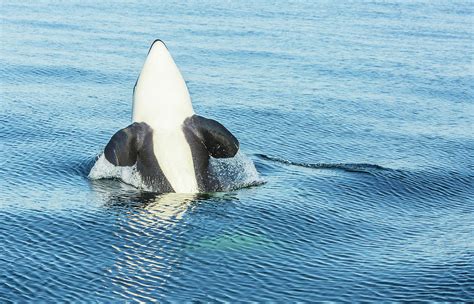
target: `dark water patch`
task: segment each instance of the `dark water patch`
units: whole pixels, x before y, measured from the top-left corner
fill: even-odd
[[[4,64],[0,70],[2,77],[2,82],[5,84],[16,84],[20,82],[35,83],[69,83],[85,83],[89,82],[95,84],[111,84],[121,82],[123,78],[121,75],[104,73],[97,70],[93,70],[69,66],[46,66],[38,64],[36,65],[18,65]]]
[[[2,243],[6,245],[1,252],[2,279],[6,282],[2,289],[10,294],[10,299],[23,300],[44,299],[52,297],[56,288],[62,288],[61,296],[75,298],[86,291],[100,294],[100,288],[96,285],[105,283],[105,278],[98,276],[99,272],[106,270],[104,263],[108,245],[104,239],[110,232],[109,228],[99,218],[90,213],[74,212],[69,216],[63,216],[55,213],[40,211],[34,212],[26,210],[14,214],[2,212],[0,214],[1,222],[14,226],[17,232],[14,238],[9,235],[1,235]],[[90,236],[94,234],[95,242],[93,246],[89,245],[83,236],[87,234]],[[72,281],[80,284],[71,284]],[[2,228],[7,224],[1,224]],[[53,250],[56,254],[50,254]]]
[[[94,164],[97,160],[99,156],[94,156],[96,157],[89,157],[79,160],[76,162],[72,162],[70,169],[77,174],[83,177],[87,177]]]
[[[84,25],[74,24],[62,22],[54,21],[43,20],[21,19],[7,18],[3,21],[8,23],[23,26],[27,26],[38,29],[47,29],[63,31],[84,31]]]

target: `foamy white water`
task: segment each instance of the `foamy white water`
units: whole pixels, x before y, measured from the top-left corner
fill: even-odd
[[[93,180],[112,178],[117,178],[128,184],[129,184],[139,189],[149,191],[153,190],[148,187],[143,182],[141,175],[137,170],[136,165],[132,166],[122,166],[124,167],[115,166],[108,161],[102,153],[96,161],[89,174],[88,177]]]

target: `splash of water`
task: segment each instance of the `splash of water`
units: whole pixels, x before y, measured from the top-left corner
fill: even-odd
[[[115,166],[111,163],[105,158],[104,154],[101,154],[98,158],[87,177],[93,180],[104,179],[116,178],[139,189],[148,191],[152,191],[143,181],[140,174],[137,169],[136,165],[132,166],[122,166],[124,167]]]
[[[222,159],[210,158],[210,174],[216,178],[217,178],[221,186],[221,191],[229,191],[241,188],[263,184],[264,180],[259,175],[252,160],[243,153],[239,151],[233,158]]]
[[[252,160],[243,153],[239,152],[233,158],[223,159],[216,159],[211,157],[210,161],[209,170],[212,178],[217,179],[221,186],[217,191],[229,191],[261,184],[264,182],[257,171]],[[92,180],[116,178],[139,189],[147,191],[153,191],[143,181],[135,165],[122,167],[115,166],[108,161],[102,153],[98,158],[91,170],[88,176]]]

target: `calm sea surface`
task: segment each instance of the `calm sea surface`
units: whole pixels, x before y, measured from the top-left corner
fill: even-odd
[[[150,3],[94,1],[48,3],[36,1],[1,2],[0,103],[0,302],[77,301],[95,302],[176,301],[228,302],[245,301],[362,301],[391,300],[473,301],[474,295],[474,5],[472,1],[418,2],[323,2],[235,1]],[[151,43],[156,37],[164,40],[187,81],[196,112],[222,122],[240,139],[242,156],[251,159],[265,184],[222,193],[195,195],[162,195],[141,191],[118,180],[89,180],[88,173],[112,134],[130,123],[132,90]]]

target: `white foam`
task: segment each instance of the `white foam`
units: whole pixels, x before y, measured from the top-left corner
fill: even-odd
[[[89,178],[93,180],[111,178],[117,178],[128,184],[140,189],[151,191],[143,182],[141,176],[136,167],[136,165],[132,166],[122,166],[124,167],[115,166],[111,163],[105,158],[104,154],[101,154],[92,168],[88,176]]]

